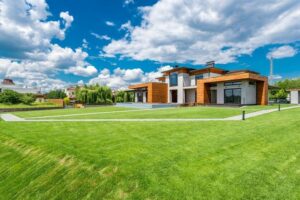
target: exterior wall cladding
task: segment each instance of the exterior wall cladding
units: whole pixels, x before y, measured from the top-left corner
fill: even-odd
[[[147,99],[142,102],[152,103],[167,103],[190,104],[230,104],[249,105],[253,104],[264,105],[268,105],[268,81],[267,77],[262,76],[255,72],[247,70],[232,71],[228,71],[211,66],[207,67],[207,68],[196,70],[184,67],[179,67],[163,72],[163,77],[158,78],[159,82],[145,83],[129,86],[129,89],[133,90],[136,92],[143,91],[144,98]]]

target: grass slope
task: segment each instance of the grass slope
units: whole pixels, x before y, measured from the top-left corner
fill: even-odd
[[[244,121],[228,122],[193,122],[113,123],[74,123],[70,122],[40,123],[10,123],[0,122],[0,194],[2,199],[177,199],[300,199],[300,108],[268,114]]]

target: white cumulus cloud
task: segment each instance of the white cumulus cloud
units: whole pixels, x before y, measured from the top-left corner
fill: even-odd
[[[108,26],[115,26],[115,23],[111,21],[107,21],[104,23]]]
[[[96,33],[92,32],[91,35],[98,39],[103,40],[111,40],[111,38],[109,36],[105,35],[100,35]]]
[[[271,58],[278,59],[292,57],[296,55],[297,53],[297,49],[294,48],[294,47],[287,45],[283,46],[282,46],[271,50],[267,55],[268,58],[273,57]]]
[[[45,91],[52,87],[55,88],[62,87],[68,83],[55,78],[58,73],[63,72],[70,73],[81,76],[87,76],[97,73],[97,70],[86,61],[88,54],[80,48],[73,49],[68,47],[61,47],[60,45],[53,43],[53,39],[57,39],[64,40],[66,32],[71,26],[74,19],[68,11],[60,13],[60,19],[56,21],[50,20],[47,18],[52,15],[48,10],[48,5],[45,0],[0,0],[0,77],[8,76],[25,85],[31,86],[42,87]]]
[[[300,1],[296,0],[272,0],[268,1],[254,0],[250,1],[228,0],[219,1],[215,0],[159,0],[155,5],[140,8],[142,15],[142,21],[140,25],[133,27],[131,32],[126,34],[123,39],[115,40],[103,48],[104,55],[110,56],[115,55],[132,58],[138,60],[146,60],[148,59],[163,62],[180,62],[178,63],[191,62],[197,64],[202,64],[210,60],[214,60],[218,63],[227,63],[234,62],[238,56],[251,54],[257,48],[270,44],[286,44],[299,40],[300,30],[300,23],[297,22],[300,17]]]
[[[85,67],[79,66],[75,66],[77,67],[72,67],[65,70],[66,73],[69,73],[80,76],[86,76],[84,77],[91,76],[97,73],[99,71],[93,66],[89,66]]]
[[[149,72],[144,72],[141,68],[127,69],[116,68],[111,72],[109,69],[105,68],[102,70],[96,78],[92,78],[89,82],[89,84],[96,84],[105,85],[110,87],[114,89],[126,89],[130,85],[139,83],[144,82],[148,82],[157,81],[156,77],[157,78],[162,76],[162,72],[166,70],[173,68],[169,66],[162,66],[155,71]]]

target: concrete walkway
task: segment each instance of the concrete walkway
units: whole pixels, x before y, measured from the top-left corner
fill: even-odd
[[[181,118],[167,119],[165,118],[161,119],[157,118],[153,119],[39,119],[26,119],[18,117],[12,114],[1,114],[1,118],[5,121],[10,122],[180,122],[207,121],[238,121],[242,120],[242,115],[232,116],[234,117],[222,118],[205,118],[201,119],[195,118],[196,119],[191,118],[187,119],[188,118]],[[246,114],[245,119],[267,114],[270,113],[278,111],[277,107],[276,109],[263,110]],[[290,106],[292,107],[281,108],[282,111],[290,109],[299,108],[300,108],[300,106]],[[64,115],[67,116],[69,115]]]
[[[2,120],[10,122],[12,122],[25,121],[25,119],[18,117],[12,114],[2,114],[1,116]]]

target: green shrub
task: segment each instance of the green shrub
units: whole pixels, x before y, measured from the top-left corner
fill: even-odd
[[[27,105],[29,105],[35,102],[36,98],[35,97],[33,94],[24,94],[23,96],[22,94],[21,101],[21,102]]]
[[[19,93],[12,90],[5,90],[1,93],[0,94],[0,103],[9,104],[17,104],[22,102],[22,95]]]
[[[69,97],[65,97],[64,99],[64,103],[65,105],[69,105],[70,103],[70,98]]]
[[[54,90],[50,91],[47,95],[47,98],[50,99],[62,99],[66,97],[66,95],[64,91],[62,90]]]

